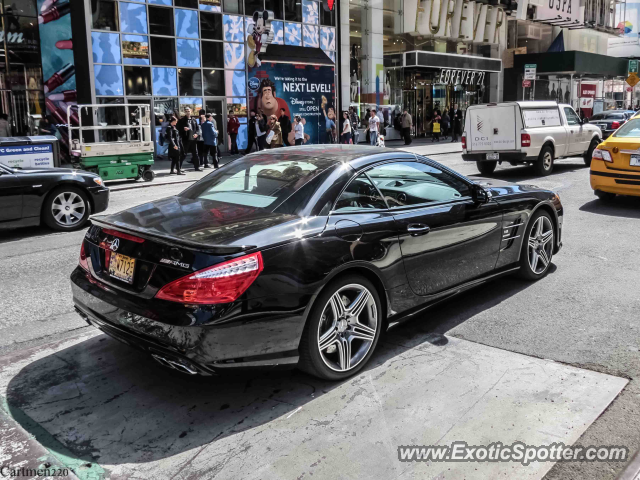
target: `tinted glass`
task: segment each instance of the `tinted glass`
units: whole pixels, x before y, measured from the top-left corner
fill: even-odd
[[[601,113],[600,114],[596,114],[591,117],[590,119],[591,121],[596,120],[601,120],[605,118],[605,115]]]
[[[223,96],[225,93],[224,74],[224,70],[208,70],[203,70],[204,78],[203,86],[204,88],[204,96]]]
[[[150,6],[148,7],[149,27],[150,33],[154,34],[172,36],[174,33],[173,10],[168,8]]]
[[[151,76],[149,67],[138,67],[124,66],[125,89],[127,95],[151,95]]]
[[[105,0],[99,0],[95,1],[92,1],[92,24],[94,29],[103,30],[115,31],[119,30],[118,23],[117,2]]]
[[[378,166],[366,172],[382,193],[390,207],[397,207],[455,200],[471,195],[466,183],[460,179],[440,169],[418,162],[398,162]]]
[[[180,194],[179,196],[191,199],[200,199],[262,209],[272,212],[281,204],[299,190],[306,184],[326,170],[335,165],[334,161],[322,159],[306,158],[284,160],[275,156],[253,157],[245,159],[240,159],[225,165]]]
[[[625,115],[620,113],[621,114],[608,114],[606,118],[612,120],[625,120]]]
[[[243,7],[243,0],[225,0],[224,3],[224,11],[228,13],[233,13],[242,14],[243,12],[242,5]]]
[[[580,124],[580,120],[579,118],[572,108],[568,107],[565,107],[564,109],[567,120],[568,125],[576,125]]]
[[[176,65],[175,50],[175,41],[173,38],[163,37],[157,37],[151,36],[151,53],[152,63],[155,65],[163,65],[174,66]]]
[[[640,137],[640,117],[631,119],[616,131],[613,135],[615,137]]]
[[[174,0],[174,5],[178,7],[182,7],[198,9],[198,0]]]
[[[179,96],[202,95],[202,86],[201,69],[191,69],[181,68],[178,73],[179,79]]]
[[[216,40],[223,40],[222,14],[200,12],[201,34],[201,38],[205,39]]]
[[[270,10],[274,12],[274,18],[281,20],[283,19],[283,0],[265,0],[265,9]],[[296,20],[301,22],[301,0],[294,0],[298,3],[297,7],[300,9],[300,20]],[[291,0],[285,0],[286,2]]]
[[[206,68],[224,68],[223,43],[221,42],[210,42],[204,41],[201,43],[202,47],[202,56],[203,66]]]
[[[264,10],[264,4],[263,0],[245,0],[245,14],[251,17],[252,16],[254,12]]]
[[[361,174],[350,183],[340,197],[336,203],[334,210],[339,212],[354,211],[373,209],[386,209],[387,205],[376,188],[365,174]]]
[[[9,16],[13,15],[20,16],[29,16],[33,17],[37,16],[36,7],[36,0],[4,0],[4,11],[5,15]]]

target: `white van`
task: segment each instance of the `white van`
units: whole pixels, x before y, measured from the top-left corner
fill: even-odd
[[[522,164],[533,164],[538,175],[547,175],[552,172],[554,159],[582,155],[586,165],[590,165],[592,152],[602,140],[602,133],[599,127],[582,121],[570,105],[546,101],[511,102],[476,105],[467,108],[462,144],[464,160],[477,162],[478,170],[483,174],[491,174],[495,169],[497,164],[506,161],[513,165]]]

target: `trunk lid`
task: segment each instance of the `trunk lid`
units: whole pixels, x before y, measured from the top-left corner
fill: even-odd
[[[606,168],[613,168],[633,172],[640,173],[640,138],[636,137],[610,137],[602,148],[604,148],[612,154],[613,163],[605,162]],[[638,159],[634,161],[639,165],[631,165],[632,156]],[[614,147],[617,147],[618,152],[614,152]]]
[[[516,113],[517,105],[513,104],[485,105],[474,107],[469,107],[467,111],[468,124],[467,149],[468,152],[479,151],[500,151],[513,150],[518,149]]]

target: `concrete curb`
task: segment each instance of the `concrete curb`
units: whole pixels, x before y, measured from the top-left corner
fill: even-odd
[[[636,480],[640,478],[640,451],[638,451],[620,474],[616,478],[616,480]]]

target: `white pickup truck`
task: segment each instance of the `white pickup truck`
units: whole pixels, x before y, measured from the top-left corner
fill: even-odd
[[[477,162],[478,170],[483,174],[490,174],[495,170],[497,163],[508,162],[513,165],[522,164],[533,164],[538,175],[549,175],[553,169],[554,159],[558,158],[582,155],[586,166],[590,165],[592,152],[602,140],[602,133],[599,127],[582,121],[570,105],[546,101],[519,101],[511,102],[476,105],[468,107],[462,139],[463,160]]]

